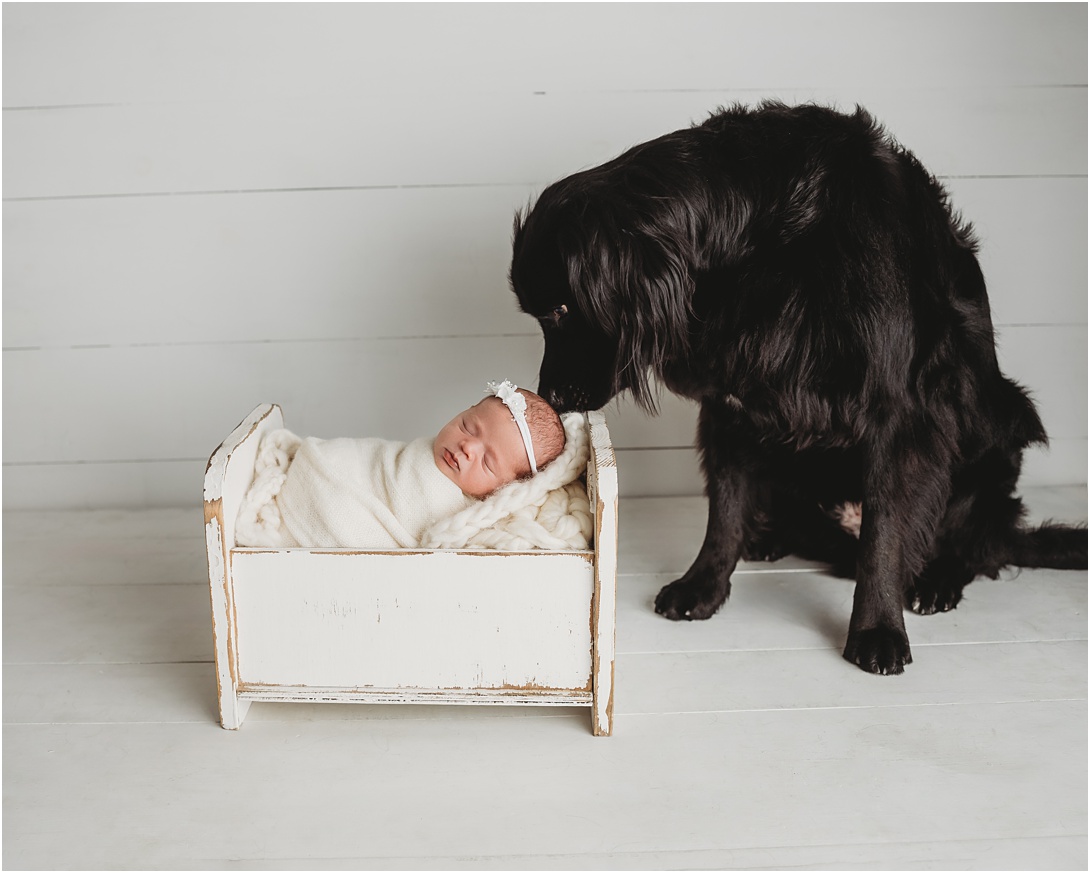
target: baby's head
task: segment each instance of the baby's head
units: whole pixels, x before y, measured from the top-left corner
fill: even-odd
[[[482,499],[507,483],[532,475],[531,462],[520,427],[508,402],[517,406],[516,391],[525,401],[524,417],[536,466],[539,470],[560,455],[566,445],[563,425],[556,411],[538,394],[505,383],[495,387],[493,394],[458,415],[440,430],[434,442],[433,453],[437,467],[466,494]]]

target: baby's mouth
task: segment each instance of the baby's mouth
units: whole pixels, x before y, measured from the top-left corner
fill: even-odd
[[[460,468],[455,457],[448,449],[444,449],[444,459],[449,466],[453,469],[460,472]]]

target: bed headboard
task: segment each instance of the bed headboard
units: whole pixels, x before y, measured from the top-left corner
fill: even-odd
[[[266,433],[283,427],[282,409],[276,404],[262,404],[255,408],[231,433],[210,457],[204,481],[205,523],[217,516],[227,550],[234,546],[234,525],[241,502],[253,479],[254,467],[261,438]]]

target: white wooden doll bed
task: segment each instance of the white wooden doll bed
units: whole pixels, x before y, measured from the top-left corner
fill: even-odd
[[[591,707],[593,734],[611,735],[614,679],[617,518],[617,467],[604,418],[599,412],[586,415],[590,446],[587,486],[596,519],[592,551],[493,551],[400,550],[388,551],[236,548],[233,525],[242,499],[251,482],[258,443],[264,433],[284,426],[280,407],[268,404],[257,407],[222,443],[209,460],[204,485],[206,536],[221,723],[227,729],[239,729],[251,701],[583,705]]]

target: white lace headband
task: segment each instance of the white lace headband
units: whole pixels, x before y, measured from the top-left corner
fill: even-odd
[[[518,428],[523,441],[533,475],[538,472],[530,434],[525,416],[526,400],[517,390],[517,386],[505,380],[499,383],[493,382],[487,383],[486,393],[498,397],[509,409]]]

